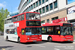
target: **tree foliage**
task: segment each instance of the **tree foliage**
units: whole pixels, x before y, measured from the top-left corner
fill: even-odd
[[[0,10],[0,31],[4,32],[2,31],[4,31],[4,20],[7,16],[9,13],[7,9],[4,10],[2,7]]]

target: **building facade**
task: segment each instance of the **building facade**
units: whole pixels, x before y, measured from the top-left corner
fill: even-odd
[[[41,23],[60,23],[60,22],[67,23],[68,22],[73,24],[73,32],[75,32],[75,1],[74,0],[21,0],[19,7],[18,7],[19,13],[23,13],[23,12],[39,12],[41,14]],[[75,33],[74,34],[75,34]]]
[[[75,17],[72,18],[72,17],[70,17],[71,15],[75,16],[75,13],[70,14],[69,10],[70,11],[69,9],[72,9],[70,7],[74,6],[75,5],[75,2],[72,2],[72,0],[69,1],[69,0],[36,0],[34,1],[34,0],[21,0],[19,7],[18,7],[19,13],[23,13],[23,12],[39,12],[41,14],[41,21],[42,21],[42,23],[53,23],[54,21],[57,21],[57,19],[61,19],[61,21],[58,21],[58,22],[67,22],[67,21],[69,22],[72,21],[72,19],[74,19]],[[66,17],[68,18],[66,19]],[[66,20],[65,19],[66,19]],[[74,21],[74,20],[73,21]]]

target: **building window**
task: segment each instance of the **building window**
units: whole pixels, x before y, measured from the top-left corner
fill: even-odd
[[[33,4],[34,6],[35,9],[35,3]]]
[[[38,10],[35,11],[38,12]]]
[[[41,5],[41,0],[39,0],[39,5]]]
[[[36,3],[36,8],[38,5],[38,0]]]
[[[54,4],[54,9],[57,8],[57,1],[55,1]]]
[[[67,8],[67,14],[70,14],[75,13],[75,6],[74,6]]]
[[[42,9],[39,9],[40,15],[42,13],[41,10]]]
[[[46,7],[46,13],[49,9],[48,4]]]
[[[31,7],[30,5],[30,9],[31,11]]]
[[[33,9],[33,5],[31,5],[31,9]]]
[[[44,20],[42,21],[41,22],[41,23],[45,23],[45,20]]]
[[[53,4],[51,2],[50,6],[50,10],[53,10]]]
[[[31,2],[31,0],[28,1]]]
[[[29,5],[29,12],[31,10]]]
[[[48,0],[45,1],[47,2]]]
[[[52,20],[54,20],[58,19],[58,15],[57,17],[52,18]]]
[[[45,13],[45,7],[43,7],[42,10],[43,13]]]
[[[46,0],[42,0],[42,3],[46,2],[44,1]]]
[[[47,19],[47,23],[49,23],[49,19]]]
[[[33,0],[30,1],[32,2]]]

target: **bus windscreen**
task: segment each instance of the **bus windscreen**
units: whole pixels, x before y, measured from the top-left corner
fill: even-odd
[[[72,27],[64,26],[62,27],[61,28],[61,35],[73,35],[72,32]]]
[[[37,20],[35,19],[39,20],[40,18],[40,14],[32,13],[26,13],[26,19],[29,20]]]
[[[26,35],[37,35],[41,34],[41,28],[26,28]]]

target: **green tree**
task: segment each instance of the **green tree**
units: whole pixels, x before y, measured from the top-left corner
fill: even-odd
[[[0,10],[0,31],[4,32],[2,31],[4,31],[4,20],[7,16],[9,13],[7,9],[4,10],[2,7]]]

